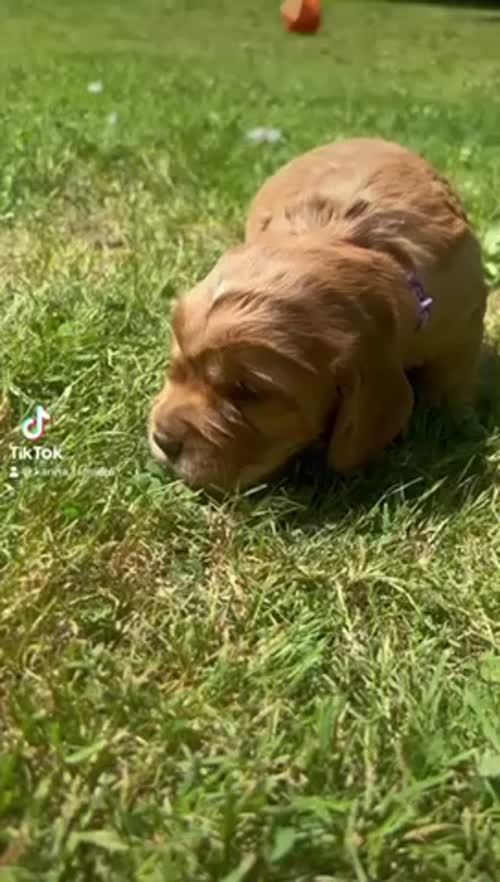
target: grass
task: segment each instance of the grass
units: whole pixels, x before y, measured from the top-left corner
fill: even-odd
[[[476,10],[409,5],[331,4],[322,34],[306,40],[282,34],[276,4],[240,0],[192,0],[74,1],[0,0],[0,326],[2,359],[0,417],[2,463],[0,547],[0,882],[445,882],[494,882],[500,875],[500,506],[499,297],[490,299],[490,345],[477,419],[456,428],[437,415],[418,414],[408,440],[395,446],[380,464],[348,479],[328,477],[307,457],[280,484],[217,502],[190,491],[151,464],[145,439],[145,417],[167,362],[171,298],[203,273],[227,244],[240,237],[247,201],[266,175],[295,153],[338,136],[379,133],[421,150],[455,181],[484,240],[491,282],[500,278],[499,194],[500,190],[498,55],[500,24]],[[39,475],[20,462],[20,478],[11,478],[10,445],[20,443],[19,425],[38,401],[54,417],[44,443],[63,448],[59,476],[41,462]],[[279,145],[251,145],[244,133],[255,125],[278,126],[285,136]],[[102,81],[102,93],[87,91],[93,81]]]

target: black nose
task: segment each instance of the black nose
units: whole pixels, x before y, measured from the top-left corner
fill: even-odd
[[[161,449],[170,460],[175,461],[180,455],[182,448],[182,441],[165,434],[155,432],[153,434],[153,438],[158,447]]]

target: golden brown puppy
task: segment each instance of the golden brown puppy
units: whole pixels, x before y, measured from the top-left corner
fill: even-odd
[[[358,139],[324,146],[292,161],[266,182],[255,198],[247,222],[245,243],[224,254],[210,274],[176,304],[173,320],[174,339],[169,376],[154,404],[149,425],[152,451],[161,462],[170,462],[177,474],[195,486],[243,487],[262,480],[295,453],[320,437],[327,439],[329,462],[335,470],[361,466],[384,448],[407,426],[415,398],[406,371],[416,368],[420,387],[432,404],[469,402],[473,397],[486,297],[480,250],[457,196],[425,160],[398,145],[379,140]]]

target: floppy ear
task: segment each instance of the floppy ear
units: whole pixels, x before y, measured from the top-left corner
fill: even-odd
[[[406,427],[412,412],[414,399],[413,392],[394,347],[384,340],[377,349],[359,340],[355,350],[340,370],[338,390],[340,398],[333,431],[329,442],[328,459],[333,469],[344,470],[361,466],[373,456],[381,451]]]

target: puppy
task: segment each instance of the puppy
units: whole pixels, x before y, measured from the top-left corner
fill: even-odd
[[[318,148],[290,162],[265,183],[250,207],[244,244],[226,252],[206,278],[177,302],[173,316],[173,340],[169,376],[151,411],[149,437],[153,455],[193,486],[243,487],[261,481],[312,441],[325,439],[330,466],[338,471],[362,466],[398,436],[410,420],[415,396],[406,374],[410,370],[430,404],[465,404],[473,399],[486,298],[480,248],[456,194],[424,159],[399,146],[382,140],[356,139]]]

